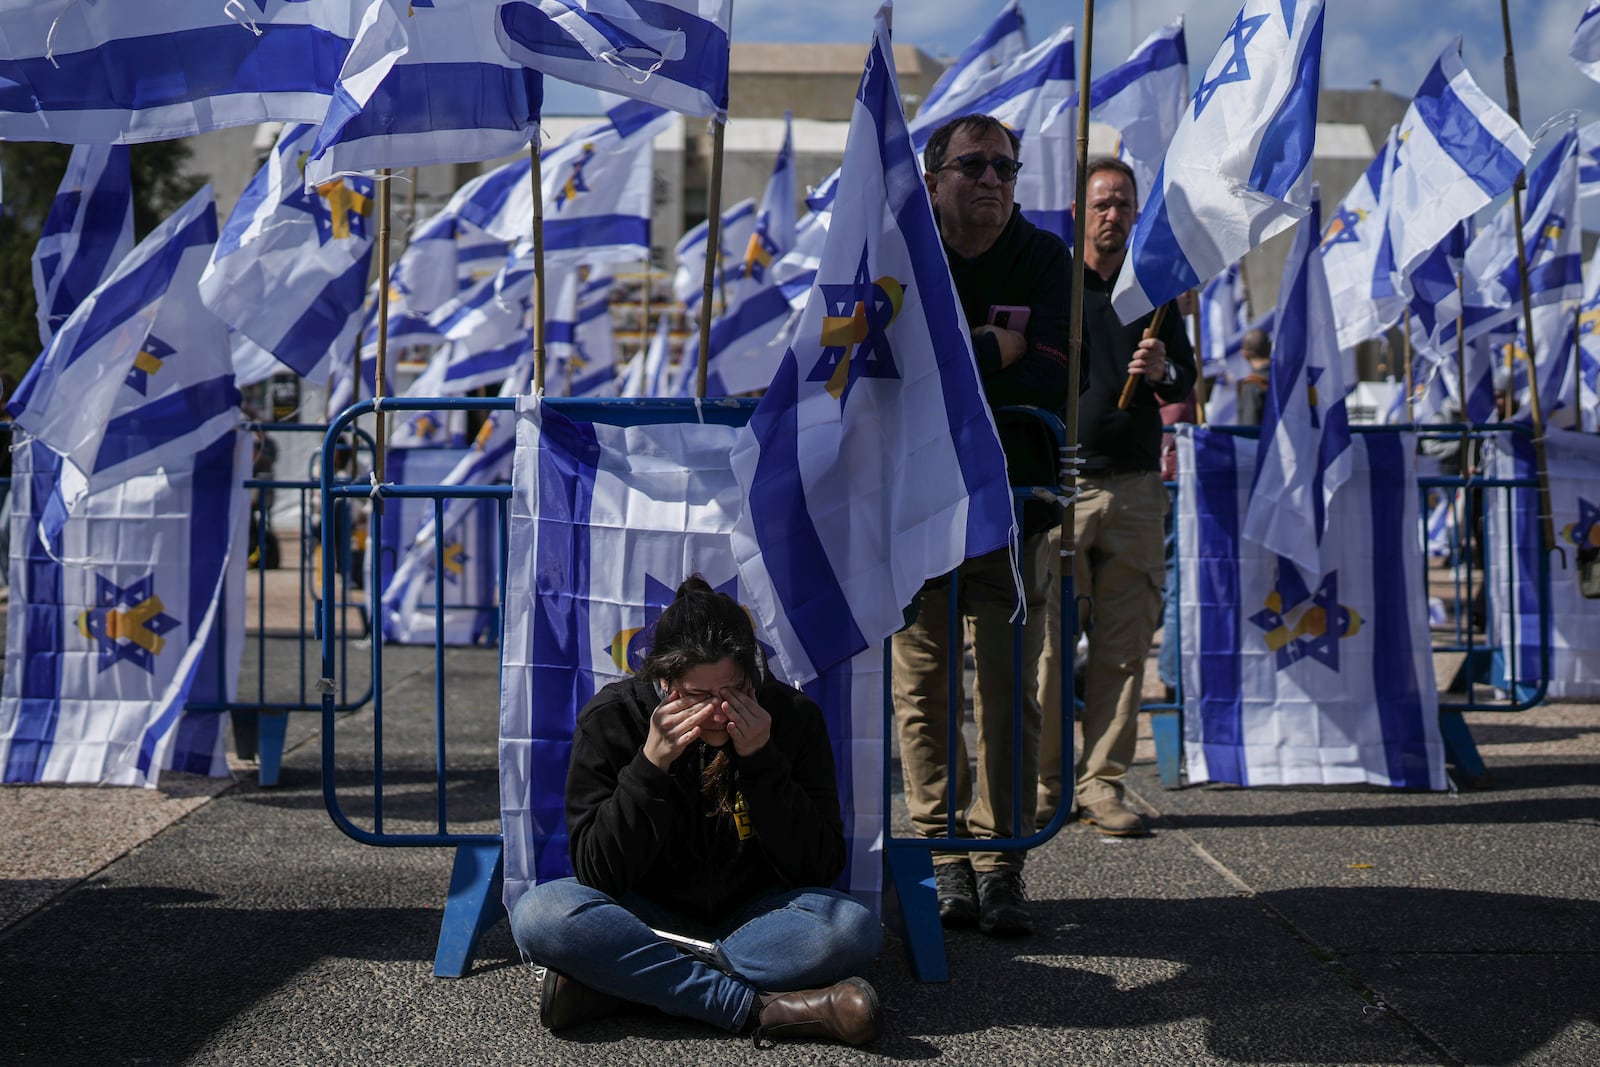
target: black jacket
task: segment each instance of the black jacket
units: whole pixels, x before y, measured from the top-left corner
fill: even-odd
[[[1031,309],[1025,331],[1028,352],[1010,367],[1002,368],[999,342],[990,335],[974,336],[974,351],[985,395],[992,410],[1021,404],[1039,407],[1059,416],[1064,412],[1068,386],[1069,270],[1070,252],[1059,238],[1032,225],[1016,207],[995,245],[977,257],[967,260],[945,244],[954,286],[971,330],[991,322],[991,308],[1023,305]],[[995,416],[1012,486],[1056,485],[1057,458],[1055,444],[1031,417]],[[1048,530],[1060,520],[1054,506],[1030,501],[1023,512],[1023,536]]]
[[[1085,269],[1085,337],[1092,341],[1085,354],[1088,382],[1080,400],[1080,438],[1085,474],[1159,471],[1163,426],[1159,409],[1162,404],[1182,401],[1194,387],[1197,375],[1193,352],[1175,302],[1169,303],[1158,337],[1165,344],[1168,360],[1177,376],[1174,382],[1154,387],[1141,378],[1127,410],[1119,410],[1118,401],[1127,378],[1127,367],[1152,317],[1150,313],[1125,326],[1119,321],[1110,301],[1116,279],[1105,280],[1093,269]]]
[[[566,786],[566,811],[572,865],[579,881],[614,896],[631,889],[667,908],[705,920],[722,916],[765,890],[832,885],[844,868],[846,851],[837,794],[832,750],[820,709],[804,694],[770,679],[758,689],[758,700],[773,719],[769,744],[748,758],[733,756],[734,784],[748,811],[750,832],[743,839],[734,815],[706,815],[712,806],[699,789],[702,748],[708,761],[716,752],[696,743],[664,773],[642,754],[657,696],[650,682],[632,678],[607,685],[580,711]]]

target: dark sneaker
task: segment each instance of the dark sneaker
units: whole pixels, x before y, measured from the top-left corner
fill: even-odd
[[[553,1032],[614,1014],[622,1009],[626,1002],[588,987],[553,969],[546,968],[540,996],[539,1015],[541,1024]]]
[[[940,919],[943,925],[953,927],[968,927],[977,922],[979,917],[978,892],[973,869],[969,861],[963,859],[955,862],[935,864],[934,868]]]
[[[1026,935],[1032,932],[1031,920],[1026,908],[1027,899],[1020,871],[1008,869],[976,872],[979,909],[978,929],[984,934],[1001,937]]]
[[[757,1025],[752,1038],[758,1048],[771,1041],[821,1038],[853,1045],[861,1045],[875,1040],[881,1032],[881,1013],[877,993],[867,981],[859,977],[852,977],[828,987],[794,992],[761,994],[758,1001]]]
[[[1109,836],[1126,837],[1143,836],[1147,831],[1141,817],[1126,806],[1119,798],[1111,797],[1092,803],[1081,805],[1080,816],[1084,821],[1093,825],[1101,833]]]

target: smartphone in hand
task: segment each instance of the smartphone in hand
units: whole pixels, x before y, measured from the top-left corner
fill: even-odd
[[[1031,309],[1026,306],[993,305],[989,308],[987,324],[1021,333],[1025,333]]]

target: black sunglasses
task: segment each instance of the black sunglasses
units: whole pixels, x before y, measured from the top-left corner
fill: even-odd
[[[1015,181],[1022,166],[1020,161],[1003,157],[989,158],[979,155],[961,155],[940,169],[957,168],[965,178],[975,181],[981,179],[986,169],[992,166],[997,177],[1003,184]]]

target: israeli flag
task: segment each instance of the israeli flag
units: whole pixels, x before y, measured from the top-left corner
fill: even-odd
[[[503,264],[510,247],[509,242],[489,234],[454,214],[448,207],[417,226],[404,251],[391,270],[390,287],[412,311],[426,315],[497,272]]]
[[[384,545],[400,555],[398,565],[387,552],[381,562],[381,623],[384,640],[402,644],[434,644],[436,639],[450,646],[491,643],[498,637],[498,524],[495,503],[489,500],[446,499],[443,523],[436,523],[433,499],[398,498],[387,501],[380,517]],[[512,435],[504,434],[495,455],[489,456],[482,447],[493,434],[492,428],[469,448],[409,448],[390,452],[386,477],[394,484],[435,485],[487,484],[509,479]],[[492,412],[510,423],[507,412]]]
[[[41,344],[47,348],[53,336],[79,304],[115,269],[134,246],[129,148],[119,145],[75,145],[56,197],[52,200],[32,261]]]
[[[735,530],[734,545],[760,627],[772,635],[781,674],[802,683],[878,644],[903,625],[903,610],[926,579],[950,572],[965,559],[1013,544],[1015,529],[1005,465],[902,110],[884,4],[854,106],[833,214],[816,279],[792,344],[731,458],[750,504]]]
[[[1580,197],[1586,198],[1600,194],[1600,122],[1593,122],[1579,129],[1579,169]]]
[[[563,792],[578,711],[602,687],[635,671],[651,641],[651,628],[685,576],[698,572],[714,587],[753,609],[748,585],[735,566],[729,538],[745,498],[728,460],[741,434],[735,427],[694,421],[693,407],[685,408],[686,422],[628,428],[576,423],[535,397],[519,399],[509,537],[500,739],[501,796],[506,906],[509,910],[532,883],[570,875]],[[806,688],[823,710],[833,748],[849,859],[840,887],[875,905],[881,881],[883,706],[882,647],[874,647],[849,670],[830,674],[832,689]],[[766,646],[774,638],[758,624],[758,636]]]
[[[1399,125],[1385,196],[1388,202],[1387,228],[1391,269],[1402,292],[1409,294],[1406,279],[1414,267],[1448,235],[1451,229],[1509,189],[1531,155],[1533,146],[1517,124],[1478,87],[1463,64],[1459,36],[1433,64]]]
[[[1331,524],[1331,501],[1350,474],[1352,459],[1343,366],[1322,258],[1318,252],[1320,209],[1314,197],[1310,214],[1301,224],[1288,257],[1278,301],[1270,377],[1249,504],[1242,528],[1244,538],[1293,561],[1308,572],[1318,572]]]
[[[1346,348],[1381,334],[1401,316],[1406,299],[1395,289],[1392,277],[1392,254],[1386,227],[1390,208],[1384,194],[1397,143],[1393,128],[1383,147],[1328,220],[1319,245],[1337,324],[1339,347]]]
[[[307,185],[324,183],[337,175],[497,158],[523,150],[537,127],[542,103],[542,78],[507,58],[497,41],[480,0],[437,0],[425,5],[396,0],[373,0],[374,12],[358,36],[340,84],[353,84],[354,93],[337,92],[306,167]]]
[[[505,53],[515,61],[565,81],[641,100],[687,114],[726,120],[732,0],[506,0],[494,12],[494,32]]]
[[[1556,430],[1545,435],[1545,471],[1556,544],[1566,555],[1567,567],[1550,558],[1551,661],[1546,700],[1600,700],[1600,601],[1582,596],[1574,555],[1580,547],[1600,545],[1600,492],[1593,472],[1600,469],[1600,438],[1568,430]],[[1533,488],[1487,491],[1487,522],[1491,633],[1502,674],[1507,659],[1513,657],[1519,680],[1527,684],[1540,678],[1538,559],[1543,550],[1538,489]],[[1486,468],[1491,478],[1535,481],[1538,474],[1532,442],[1522,434],[1492,435],[1486,453]]]
[[[672,124],[673,115],[651,105],[628,101],[610,110],[606,119],[575,132],[560,144],[541,153],[544,248],[546,263],[616,260],[634,261],[649,258],[652,205],[653,138]],[[521,242],[515,255],[531,257],[532,197],[530,160],[522,160],[495,171],[495,181],[461,206],[461,217],[500,239]]]
[[[1245,536],[1240,523],[1251,501],[1255,443],[1223,432],[1183,425],[1176,428],[1179,455],[1178,552],[1184,694],[1184,758],[1189,780],[1264,785],[1360,783],[1439,790],[1447,787],[1427,610],[1413,434],[1398,431],[1363,435],[1351,445],[1351,472],[1329,509],[1330,524],[1320,568],[1307,570],[1258,546]]]
[[[1581,393],[1579,420],[1575,428],[1581,430],[1600,430],[1600,261],[1591,258],[1586,277],[1585,288],[1578,315],[1577,343],[1578,370]]]
[[[214,129],[272,121],[321,123],[368,0],[252,0],[251,4],[192,0],[163,0],[159,3],[84,3],[79,0],[0,0],[0,23],[5,26],[5,49],[0,61],[0,140],[38,140],[87,144],[125,144],[178,138]]]
[[[437,387],[440,395],[461,395],[481,387],[500,383],[517,362],[531,358],[532,340],[531,305],[535,276],[529,263],[516,264],[508,264],[502,273],[479,284],[476,288],[435,312],[430,321],[434,333],[445,346],[435,356],[443,368]]]
[[[759,206],[752,231],[744,242],[743,247],[735,246],[739,261],[733,273],[732,288],[725,313],[732,310],[749,297],[777,283],[772,273],[775,263],[795,245],[797,224],[796,211],[797,190],[791,113],[786,112],[784,137],[774,161],[773,168]]]
[[[675,298],[689,314],[696,314],[703,297],[709,226],[707,220],[702,220],[683,234],[674,249],[675,270],[672,285]],[[757,219],[755,198],[745,198],[722,212],[719,233],[719,251],[715,268],[719,284],[712,292],[726,288],[726,267],[734,258],[734,251],[745,247],[754,231]]]
[[[351,359],[359,332],[376,228],[374,182],[369,178],[336,179],[307,190],[301,168],[318,128],[303,123],[284,129],[266,163],[249,183],[232,211],[199,283],[200,298],[215,315],[274,356],[284,366],[317,385],[327,380],[330,362]]]
[[[1600,81],[1600,0],[1590,0],[1577,25],[1569,51],[1569,55],[1583,72],[1591,78]]]
[[[1156,182],[1143,201],[1129,241],[1128,256],[1112,297],[1119,319],[1128,323],[1201,283],[1304,216],[1309,206],[1324,16],[1323,0],[1247,0],[1237,15],[1199,85],[1170,144]]]
[[[197,284],[218,236],[212,190],[208,185],[146,237],[109,277],[73,313],[15,391],[7,407],[19,427],[69,460],[63,476],[69,504],[82,491],[93,492],[192,455],[238,423],[240,396],[234,380],[225,325],[201,304]]]
[[[1250,327],[1248,293],[1241,265],[1235,262],[1202,287],[1200,298],[1201,348],[1204,359],[1202,371],[1204,377],[1236,381],[1248,375],[1250,368],[1242,353],[1241,338]]]
[[[610,313],[611,290],[614,283],[613,274],[595,269],[580,287],[577,295],[576,318],[572,334],[572,353],[570,359],[569,394],[576,397],[599,397],[616,395],[616,377],[617,359],[615,338]]]
[[[972,41],[935,83],[920,106],[931,111],[938,108],[945,96],[965,97],[971,94],[974,86],[989,73],[1008,65],[1029,49],[1029,38],[1019,0],[1008,0],[984,31]]]
[[[55,536],[45,541],[42,520],[60,476],[60,458],[42,445],[25,438],[15,452],[11,524],[11,589],[4,679],[0,697],[0,768],[6,783],[40,782],[156,786],[163,768],[225,776],[223,714],[184,712],[190,695],[214,703],[216,689],[196,677],[238,655],[244,615],[242,598],[231,615],[224,611],[222,596],[231,560],[242,559],[249,502],[241,487],[250,470],[249,440],[228,432],[179,462],[88,495]]]
[[[1453,362],[1455,346],[1453,340],[1462,303],[1461,292],[1465,255],[1471,240],[1472,224],[1470,219],[1464,219],[1410,271],[1408,278],[1411,295],[1407,305],[1411,313],[1410,320],[1414,345]]]
[[[1090,88],[1091,118],[1119,130],[1117,155],[1134,170],[1139,192],[1144,195],[1154,188],[1161,163],[1181,121],[1189,95],[1188,61],[1183,18],[1181,14],[1175,21],[1155,31],[1143,41],[1125,63],[1093,81]]]

